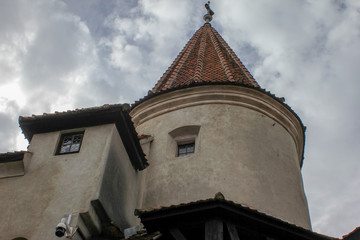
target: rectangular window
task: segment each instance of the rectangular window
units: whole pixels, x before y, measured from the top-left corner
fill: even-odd
[[[188,154],[193,154],[195,150],[195,142],[193,142],[191,143],[178,145],[178,154],[179,158],[181,156],[190,155]]]
[[[75,133],[65,134],[61,136],[60,143],[58,147],[57,154],[76,153],[80,151],[80,147],[81,145],[84,132],[77,132],[79,133]]]

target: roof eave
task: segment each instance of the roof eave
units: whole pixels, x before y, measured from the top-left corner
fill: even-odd
[[[185,221],[204,221],[205,219],[218,218],[227,219],[241,225],[253,228],[259,231],[275,234],[284,237],[284,239],[319,240],[338,240],[335,238],[316,233],[298,226],[286,222],[271,216],[264,214],[252,209],[244,207],[231,201],[219,199],[207,199],[194,202],[147,211],[139,212],[139,216],[146,229],[150,232],[162,230],[168,227],[174,226],[174,222]]]

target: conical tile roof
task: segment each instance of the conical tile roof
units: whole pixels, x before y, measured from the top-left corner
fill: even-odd
[[[254,87],[259,87],[258,84],[240,60],[220,35],[209,23],[205,23],[192,37],[177,57],[152,90],[153,93],[158,93],[166,90],[173,89],[193,83],[212,83],[235,82]]]

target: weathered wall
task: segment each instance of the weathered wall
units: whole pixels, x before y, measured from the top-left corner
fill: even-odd
[[[85,212],[89,209],[90,201],[98,198],[100,188],[104,170],[113,135],[114,128],[113,124],[98,126],[86,128],[80,152],[79,153],[60,155],[55,155],[56,148],[61,134],[60,132],[53,132],[34,135],[30,144],[29,149],[32,153],[25,153],[25,176],[0,179],[0,190],[1,202],[0,207],[1,217],[0,231],[1,235],[0,239],[11,239],[17,237],[24,237],[28,239],[58,239],[54,234],[56,226],[64,215],[74,212]]]
[[[143,207],[153,207],[190,202],[214,197],[215,193],[222,192],[226,199],[240,203],[262,212],[306,228],[311,228],[306,197],[303,188],[300,165],[304,140],[301,125],[295,116],[285,107],[280,103],[262,92],[237,86],[202,86],[172,92],[149,99],[135,108],[131,113],[139,134],[148,134],[154,137],[148,158],[150,165],[147,170],[146,189]],[[176,150],[173,146],[175,141],[169,133],[178,128],[186,126],[200,126],[195,145],[195,153],[184,157],[176,157]]]
[[[134,210],[141,207],[141,198],[142,200],[141,190],[142,172],[136,171],[132,165],[124,147],[120,137],[114,125],[114,130],[112,133],[109,152],[101,188],[99,199],[110,218],[114,221],[116,225],[123,229],[133,226],[139,225],[139,220],[134,214]]]

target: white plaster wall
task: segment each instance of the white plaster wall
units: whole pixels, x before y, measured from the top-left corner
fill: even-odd
[[[61,132],[53,132],[34,135],[30,144],[29,149],[32,153],[26,153],[25,156],[26,167],[24,176],[0,179],[0,211],[1,215],[0,222],[0,239],[11,239],[17,237],[24,237],[30,240],[47,239],[58,239],[54,234],[56,225],[60,221],[64,214],[68,214],[74,212],[85,212],[89,209],[90,201],[98,198],[102,178],[114,128],[113,124],[98,126],[86,128],[80,152],[72,154],[58,155],[54,155]]]
[[[306,197],[304,193],[299,158],[301,154],[298,141],[303,142],[301,131],[296,132],[299,128],[299,123],[292,123],[297,120],[278,102],[261,93],[239,87],[207,87],[192,88],[164,94],[146,101],[131,112],[139,134],[148,134],[154,137],[148,158],[150,165],[147,170],[146,189],[143,205],[147,207],[159,207],[211,198],[219,191],[223,193],[226,199],[242,204],[256,210],[309,229],[311,228]],[[173,141],[169,133],[177,128],[189,125],[199,125],[200,129],[196,143],[196,150],[194,154],[183,157],[176,157],[176,151],[170,152],[169,142]],[[245,99],[243,103],[239,104],[238,99]],[[251,100],[256,102],[250,105]],[[237,99],[231,97],[237,95]]]
[[[134,215],[134,210],[141,207],[142,191],[141,187],[143,178],[143,172],[135,170],[131,163],[119,134],[114,125],[114,130],[111,137],[111,142],[100,193],[99,199],[110,218],[114,221],[115,225],[123,229],[140,224],[139,218]]]

